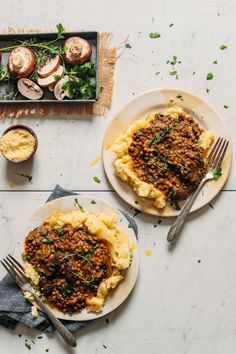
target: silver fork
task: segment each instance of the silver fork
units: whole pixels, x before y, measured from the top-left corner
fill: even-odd
[[[30,279],[24,274],[24,269],[22,265],[14,258],[10,254],[6,258],[1,261],[2,264],[7,271],[13,278],[23,293],[27,291],[32,295],[35,301],[40,307],[47,315],[61,336],[69,346],[76,347],[77,343],[75,338],[70,331],[68,331],[66,327],[58,320],[49,308],[39,297],[35,292],[33,288],[30,283]]]
[[[167,242],[171,242],[175,241],[176,237],[180,232],[188,215],[192,205],[203,186],[207,181],[214,179],[214,173],[220,168],[226,153],[229,143],[230,142],[220,137],[219,137],[213,147],[207,159],[207,162],[209,169],[207,173],[200,183],[195,191],[191,195],[184,205],[179,215],[174,222],[171,227],[168,233],[167,238]]]

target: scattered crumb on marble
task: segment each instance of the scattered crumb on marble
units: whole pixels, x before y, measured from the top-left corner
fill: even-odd
[[[151,249],[147,249],[146,248],[145,253],[147,256],[151,256],[152,254],[152,250]]]
[[[91,165],[92,167],[96,165],[97,163],[101,161],[101,157],[99,154],[97,157],[93,159],[90,163],[90,167]]]

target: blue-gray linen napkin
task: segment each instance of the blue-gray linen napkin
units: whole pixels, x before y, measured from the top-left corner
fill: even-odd
[[[39,311],[39,315],[37,318],[33,318],[31,314],[31,304],[25,299],[20,290],[12,278],[8,273],[0,282],[0,325],[7,328],[12,329],[16,327],[18,323],[22,323],[31,328],[35,328],[42,332],[50,332],[54,330],[54,327],[43,312]],[[46,202],[62,197],[70,195],[76,195],[76,193],[69,191],[64,189],[58,185],[56,186]],[[76,331],[86,326],[89,322],[85,321],[79,322],[62,320],[63,324],[71,331]],[[122,210],[120,210],[129,222],[137,238],[138,232],[137,225],[133,218]]]

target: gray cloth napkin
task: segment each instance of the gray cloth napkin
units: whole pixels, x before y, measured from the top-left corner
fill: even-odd
[[[20,290],[12,278],[8,273],[0,282],[0,325],[7,328],[12,329],[16,327],[18,323],[22,323],[31,328],[39,329],[42,332],[50,332],[54,330],[54,327],[43,312],[39,311],[39,315],[37,318],[33,318],[31,314],[31,304],[25,299]],[[47,202],[62,197],[70,195],[75,195],[77,194],[64,189],[57,184],[55,188],[49,197]],[[88,321],[79,322],[62,320],[63,324],[71,331],[76,331],[92,322]],[[129,222],[137,238],[138,232],[137,225],[133,218],[126,213],[120,210]]]

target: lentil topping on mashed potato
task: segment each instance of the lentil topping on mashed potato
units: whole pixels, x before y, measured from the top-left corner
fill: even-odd
[[[45,221],[43,225],[31,231],[25,239],[25,246],[23,257],[26,261],[25,266],[26,275],[31,278],[33,284],[40,294],[44,296],[44,299],[52,304],[65,313],[73,313],[82,311],[85,307],[88,311],[98,312],[102,310],[107,295],[110,289],[114,289],[124,277],[123,271],[129,267],[131,256],[131,247],[126,233],[116,225],[116,216],[114,213],[106,214],[94,214],[88,211],[82,209],[64,213],[58,212],[53,214]]]
[[[116,157],[114,161],[114,166],[116,175],[133,186],[134,190],[141,199],[148,199],[152,200],[157,208],[163,209],[169,203],[174,206],[180,200],[186,199],[191,192],[197,187],[207,170],[206,156],[209,148],[214,139],[214,134],[210,131],[204,131],[193,118],[178,107],[173,107],[168,109],[166,114],[157,113],[151,114],[145,119],[141,119],[130,125],[125,133],[118,136],[113,147]]]

